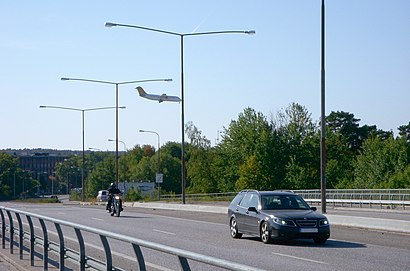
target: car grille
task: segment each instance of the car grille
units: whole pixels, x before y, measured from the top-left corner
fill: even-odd
[[[315,220],[296,220],[297,224],[301,227],[316,227],[317,225],[317,221]]]

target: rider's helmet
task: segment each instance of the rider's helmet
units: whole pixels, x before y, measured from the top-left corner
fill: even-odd
[[[110,186],[111,188],[115,188],[115,183],[111,183]]]

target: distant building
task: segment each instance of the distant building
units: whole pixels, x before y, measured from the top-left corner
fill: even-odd
[[[25,171],[30,173],[32,178],[38,180],[41,185],[40,189],[44,192],[52,192],[52,188],[53,184],[49,184],[55,180],[55,172],[57,163],[62,162],[69,157],[70,153],[69,151],[59,151],[51,150],[50,149],[51,153],[41,149],[31,150],[26,149],[22,150],[12,150],[10,149],[1,151],[7,153],[18,158],[20,168]]]
[[[18,156],[20,166],[23,170],[30,171],[38,176],[34,176],[32,177],[37,178],[42,174],[49,176],[52,176],[55,171],[56,164],[63,161],[68,158],[68,156],[52,155],[48,153],[36,153],[33,155]]]

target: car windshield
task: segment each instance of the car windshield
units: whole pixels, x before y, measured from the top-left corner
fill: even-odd
[[[310,209],[309,205],[299,196],[297,195],[263,195],[261,196],[262,202],[262,209],[267,210],[274,210],[287,209],[285,210],[294,209],[304,209],[302,210]]]

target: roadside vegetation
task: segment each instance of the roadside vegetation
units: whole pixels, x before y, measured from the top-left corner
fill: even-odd
[[[32,203],[60,203],[59,199],[54,197],[53,198],[49,197],[34,197],[32,198],[22,199],[18,199],[14,200],[17,202]]]
[[[187,137],[186,148],[186,193],[207,193],[232,192],[244,189],[272,190],[277,189],[320,189],[320,121],[313,121],[309,112],[301,104],[293,103],[286,108],[268,116],[247,107],[220,133],[218,141],[214,146],[191,121],[185,127]],[[337,111],[329,114],[326,118],[326,139],[327,161],[326,168],[327,188],[354,189],[410,188],[410,123],[401,125],[395,137],[392,131],[378,130],[376,125],[360,125],[360,120],[350,112]],[[160,194],[181,194],[181,145],[177,142],[168,142],[161,146],[160,152],[153,145],[137,145],[119,157],[119,181],[154,181],[158,166],[158,157],[160,153],[160,171],[164,176]],[[34,194],[39,188],[45,189],[50,181],[33,179],[19,167],[18,158],[0,152],[0,198],[5,199],[14,197],[14,182],[17,196]],[[105,189],[115,180],[115,156],[111,153],[98,151],[86,154],[85,173],[85,194],[87,199],[94,199],[98,190]],[[68,183],[81,182],[82,159],[77,156],[73,156],[56,167],[55,191],[68,192]],[[142,196],[139,191],[130,191],[129,200],[141,200]],[[72,197],[79,197],[78,193]]]

